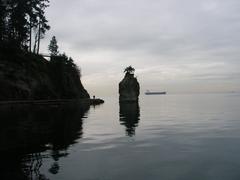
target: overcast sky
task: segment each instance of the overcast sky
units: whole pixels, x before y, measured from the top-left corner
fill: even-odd
[[[141,85],[141,93],[147,89],[152,90],[165,90],[171,93],[184,92],[211,92],[240,91],[240,0],[67,0],[51,0],[50,6],[47,10],[47,15],[51,29],[47,34],[42,43],[42,51],[47,53],[47,46],[52,36],[56,35],[61,52],[66,52],[67,55],[73,57],[75,61],[82,71],[82,82],[91,95],[103,96],[109,94],[117,94],[119,81],[123,78],[123,71],[126,66],[131,65],[136,69],[135,73]]]

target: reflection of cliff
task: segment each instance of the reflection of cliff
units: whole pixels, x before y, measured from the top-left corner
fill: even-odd
[[[83,119],[82,119],[89,109],[89,106],[82,108],[78,108],[80,107],[75,105],[71,107],[69,106],[54,108],[32,108],[30,112],[29,109],[19,111],[11,110],[3,112],[0,112],[1,117],[0,136],[0,157],[1,161],[0,170],[1,172],[0,179],[30,179],[34,177],[37,179],[45,177],[39,171],[42,161],[43,155],[40,153],[48,149],[51,150],[51,156],[55,162],[49,170],[52,173],[57,173],[60,168],[57,163],[58,159],[64,156],[67,156],[67,150],[70,145],[75,143],[77,139],[81,138],[83,132],[82,127],[83,123]]]
[[[120,103],[120,112],[119,114],[120,118],[120,122],[121,124],[126,126],[126,133],[128,136],[132,136],[135,135],[135,129],[138,125],[140,118],[140,113],[139,106],[138,102],[128,102],[130,103],[124,102],[126,103]]]
[[[0,128],[0,142],[1,144],[0,151],[7,150],[7,151],[12,150],[29,149],[29,148],[33,149],[43,147],[47,144],[54,148],[59,150],[67,148],[69,145],[74,143],[76,139],[80,138],[82,134],[82,118],[86,112],[90,107],[80,108],[77,106],[73,107],[63,106],[65,107],[51,108],[34,108],[30,110],[13,111],[9,110],[3,114],[1,112],[1,122],[2,124]]]

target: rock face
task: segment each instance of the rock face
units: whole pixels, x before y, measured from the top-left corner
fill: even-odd
[[[138,97],[140,93],[140,87],[138,82],[136,78],[135,76],[134,78],[134,74],[128,73],[126,73],[124,78],[119,84],[119,101],[122,102],[134,102],[138,101]]]

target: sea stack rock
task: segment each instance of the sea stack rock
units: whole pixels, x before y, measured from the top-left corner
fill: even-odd
[[[138,101],[138,97],[140,93],[140,87],[136,77],[134,77],[134,73],[135,69],[133,67],[129,66],[124,70],[125,74],[125,76],[123,80],[119,83],[119,101],[122,102],[136,102]]]

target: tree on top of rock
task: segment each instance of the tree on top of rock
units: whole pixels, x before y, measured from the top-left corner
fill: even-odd
[[[59,52],[58,49],[57,41],[55,36],[53,36],[48,47],[48,49],[50,52],[51,56],[57,56]]]
[[[132,66],[129,66],[125,68],[124,72],[128,74],[134,74],[135,70]]]

